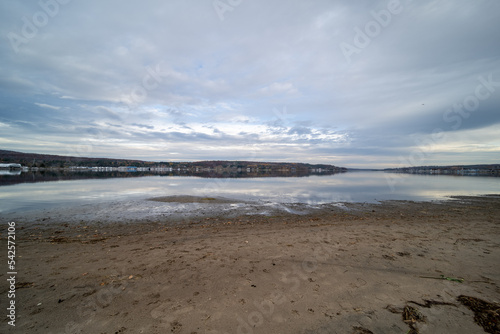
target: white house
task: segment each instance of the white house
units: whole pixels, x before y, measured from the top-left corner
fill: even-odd
[[[21,164],[11,163],[0,163],[0,169],[22,169],[22,168]]]

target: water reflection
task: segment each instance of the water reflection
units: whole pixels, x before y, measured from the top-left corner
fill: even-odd
[[[276,177],[305,177],[313,175],[333,175],[337,173],[332,171],[312,172],[301,170],[290,172],[281,172],[277,171],[271,172],[262,171],[256,172],[239,172],[235,173],[227,172],[197,172],[195,173],[183,170],[177,171],[161,172],[135,171],[131,172],[115,171],[99,171],[95,172],[90,170],[76,171],[60,169],[54,170],[48,170],[24,172],[20,170],[0,170],[0,186],[10,185],[22,183],[27,183],[46,182],[68,180],[102,179],[117,178],[134,178],[148,176],[195,176],[205,178],[218,178],[222,179],[229,178],[243,178]]]
[[[21,170],[6,170],[0,169],[0,176],[4,175],[7,176],[17,176],[21,175]]]
[[[127,178],[88,179],[37,183],[26,183],[0,187],[0,212],[43,208],[53,206],[100,203],[108,201],[134,200],[160,196],[185,195],[212,197],[226,197],[239,200],[262,201],[278,203],[302,203],[313,205],[336,202],[374,202],[386,200],[439,200],[455,195],[500,194],[500,178],[484,177],[460,177],[437,175],[420,175],[406,174],[401,177],[396,184],[390,187],[384,172],[356,172],[324,176],[265,178],[207,178],[183,176],[131,176]]]

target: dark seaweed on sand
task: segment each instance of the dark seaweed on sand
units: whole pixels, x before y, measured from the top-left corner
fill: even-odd
[[[424,322],[426,321],[425,316],[422,315],[416,308],[409,306],[405,306],[403,310],[402,317],[403,315],[403,321],[409,325],[410,329],[409,334],[419,334],[418,330],[415,326],[416,322]]]
[[[483,327],[484,331],[488,333],[496,334],[500,333],[500,304],[487,302],[478,298],[468,296],[460,295],[457,299],[458,301],[473,311],[475,315],[474,319],[477,324]]]

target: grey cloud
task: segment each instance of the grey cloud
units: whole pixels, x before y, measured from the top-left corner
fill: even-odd
[[[295,134],[299,135],[310,134],[312,133],[311,129],[306,127],[300,127],[296,126],[288,130],[288,134],[291,135]]]
[[[121,121],[122,119],[118,113],[107,107],[100,106],[96,108],[96,111],[100,113],[101,114],[100,116],[111,119],[117,121]]]
[[[386,10],[388,1],[293,1],[287,2],[243,1],[220,20],[210,1],[197,3],[182,1],[103,1],[88,0],[60,5],[56,14],[15,52],[7,36],[12,32],[22,36],[23,16],[29,18],[42,9],[37,2],[4,1],[0,6],[0,34],[4,37],[0,47],[0,139],[16,134],[21,142],[11,147],[32,152],[31,137],[48,137],[45,152],[58,154],[57,147],[79,141],[78,137],[101,138],[126,146],[147,145],[150,140],[165,141],[185,155],[181,160],[230,158],[249,141],[261,146],[262,157],[329,160],[337,157],[348,165],[350,159],[355,164],[372,164],[377,160],[384,164],[398,163],[399,155],[412,150],[415,138],[429,136],[437,127],[450,135],[479,130],[466,144],[471,145],[492,140],[480,137],[480,130],[500,125],[500,86],[495,88],[468,117],[447,110],[475,92],[479,76],[486,77],[500,67],[500,47],[495,41],[500,30],[500,2],[487,0],[401,1],[402,12],[391,16],[390,22],[347,62],[340,48],[341,42],[354,44],[355,26],[363,30],[368,22],[375,20],[372,13]],[[143,155],[143,151],[128,151],[103,144],[91,154]],[[495,153],[472,152],[464,160],[476,158],[488,163],[496,159]],[[149,151],[148,160],[164,156],[162,151]],[[196,132],[201,123],[213,129],[211,133]],[[442,159],[458,159],[456,153],[448,152]],[[286,106],[287,114],[273,112]],[[495,82],[500,81],[499,73],[495,72]]]
[[[131,125],[135,126],[136,127],[147,129],[151,129],[150,130],[154,129],[154,126],[152,126],[144,124],[132,123]]]

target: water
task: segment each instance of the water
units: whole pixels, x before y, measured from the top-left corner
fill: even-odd
[[[0,187],[0,213],[79,205],[100,204],[108,202],[138,200],[159,196],[186,195],[209,197],[225,197],[233,199],[275,203],[302,203],[310,205],[345,202],[368,202],[372,203],[385,200],[404,200],[425,201],[446,199],[450,196],[467,195],[500,194],[500,178],[490,177],[475,177],[431,175],[398,174],[379,172],[349,172],[325,176],[253,178],[231,178],[223,179],[177,176],[150,176],[127,178],[89,179],[16,184]]]

